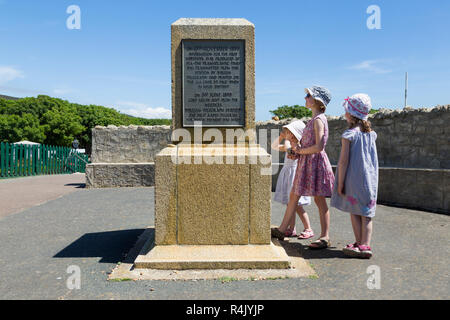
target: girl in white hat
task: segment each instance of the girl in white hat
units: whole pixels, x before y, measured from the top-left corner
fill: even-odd
[[[274,200],[283,204],[287,205],[289,201],[289,197],[294,179],[297,166],[297,160],[288,158],[286,153],[285,155],[284,164],[278,176]],[[272,144],[272,149],[283,152],[285,152],[291,147],[292,143],[297,143],[301,140],[303,131],[305,124],[299,120],[284,126],[280,135]],[[298,236],[299,239],[308,239],[314,236],[313,230],[311,228],[309,218],[303,206],[311,203],[310,197],[304,196],[299,199],[296,211],[304,225],[304,230]],[[289,224],[284,234],[287,237],[296,237],[297,235],[295,227],[295,214],[289,219]]]
[[[377,134],[371,128],[368,116],[371,106],[370,96],[363,94],[356,94],[344,100],[345,117],[350,127],[342,134],[342,146],[336,176],[336,182],[331,200],[331,206],[343,211],[350,213],[351,221],[356,241],[352,244],[347,245],[343,250],[345,255],[363,258],[369,258],[373,255],[370,243],[372,232],[372,219],[375,215],[378,184],[378,163],[376,143]]]

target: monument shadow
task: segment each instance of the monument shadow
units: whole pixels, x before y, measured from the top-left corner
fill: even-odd
[[[101,257],[99,263],[111,263],[126,262],[126,260],[133,259],[135,258],[127,256],[130,250],[137,243],[139,236],[147,229],[131,229],[127,230],[108,231],[93,233],[87,233],[53,256],[53,258],[88,258]]]

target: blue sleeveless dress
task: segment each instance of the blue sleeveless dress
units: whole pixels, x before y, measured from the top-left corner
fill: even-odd
[[[331,200],[331,206],[345,212],[368,217],[375,217],[378,185],[378,161],[376,143],[377,134],[373,131],[365,133],[360,131],[359,127],[355,128],[346,130],[343,134],[342,138],[349,140],[350,144],[349,160],[344,183],[344,191],[345,197],[340,196],[337,191],[339,178],[337,169],[335,183]]]

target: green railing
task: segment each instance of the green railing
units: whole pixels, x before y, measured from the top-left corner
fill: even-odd
[[[39,145],[27,145],[13,144],[0,142],[0,178],[5,178],[29,176],[39,175],[60,174],[65,174],[77,172],[85,173],[85,168],[88,161],[88,156],[77,152],[73,149],[66,147]]]

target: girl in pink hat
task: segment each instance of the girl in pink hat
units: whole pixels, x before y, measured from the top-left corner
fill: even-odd
[[[344,100],[345,115],[349,128],[342,134],[342,144],[336,177],[336,182],[331,200],[331,206],[343,211],[350,213],[351,221],[355,237],[355,242],[346,246],[343,250],[344,254],[355,257],[368,258],[372,257],[372,250],[370,246],[372,231],[372,219],[375,215],[378,183],[378,163],[376,143],[377,134],[372,129],[368,117],[371,106],[370,97],[365,94],[356,94]]]
[[[289,152],[291,156],[298,159],[297,169],[285,216],[279,228],[272,229],[272,236],[276,237],[280,239],[284,234],[290,219],[295,213],[295,209],[298,201],[301,196],[312,196],[319,210],[321,227],[321,234],[318,240],[311,243],[309,247],[312,249],[322,249],[330,246],[329,236],[330,216],[325,197],[331,197],[334,181],[334,175],[329,160],[325,151],[325,147],[328,137],[328,124],[324,113],[327,106],[331,99],[331,95],[327,88],[319,86],[313,86],[304,90],[307,94],[305,98],[306,102],[305,106],[311,109],[312,113],[312,119],[306,124],[300,144],[293,144]]]
[[[295,176],[297,165],[297,159],[289,159],[285,153],[284,165],[278,176],[275,194],[274,197],[274,201],[287,205],[289,201],[289,197]],[[301,140],[305,124],[299,120],[284,126],[280,135],[272,144],[271,148],[278,151],[285,152],[291,148],[292,144],[297,143]],[[289,223],[285,232],[285,237],[298,237],[300,239],[307,239],[314,236],[313,230],[311,228],[309,218],[303,206],[308,205],[311,203],[310,197],[300,197],[296,211],[303,223],[304,229],[298,236],[295,227],[295,214],[290,218]]]

